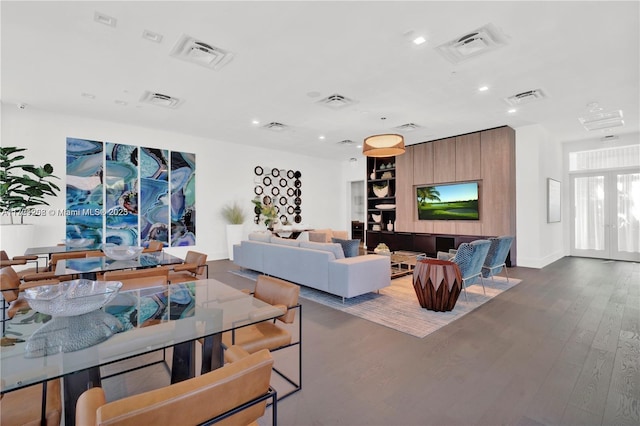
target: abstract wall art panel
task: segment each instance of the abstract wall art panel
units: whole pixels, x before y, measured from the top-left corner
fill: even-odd
[[[150,239],[161,241],[167,246],[169,242],[169,185],[168,150],[148,148],[140,148],[140,198],[139,202],[140,220],[140,230],[141,246],[147,246]]]
[[[195,154],[171,151],[171,199],[170,203],[171,211],[171,246],[188,246],[195,245],[195,162]]]
[[[67,138],[66,145],[67,180],[66,191],[66,238],[92,238],[97,243],[102,243],[104,214],[103,185],[104,157],[102,142],[71,138]]]
[[[138,245],[138,148],[134,146],[106,142],[105,147],[105,231],[105,242],[119,245]]]

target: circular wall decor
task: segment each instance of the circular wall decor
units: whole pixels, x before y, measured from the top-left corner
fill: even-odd
[[[296,188],[300,188],[301,185],[301,181],[297,179],[294,181],[294,185]]]
[[[263,198],[262,203],[266,205],[271,204],[272,200],[270,196],[266,195]]]
[[[279,219],[282,224],[288,223],[287,222],[288,220],[286,216],[285,215],[281,215]]]
[[[297,206],[294,209],[294,213],[298,215],[301,213],[301,207]]]
[[[288,206],[287,209],[287,213],[291,215],[294,214],[294,207],[292,206]]]
[[[260,222],[260,216],[258,215],[256,215],[255,219],[254,217],[254,222],[255,224],[259,224]]]
[[[287,180],[285,178],[281,178],[279,181],[280,188],[281,187],[286,187],[287,185]]]
[[[294,204],[297,206],[300,206],[301,204],[301,199],[300,197],[296,197],[294,200]]]
[[[300,179],[301,177],[301,173],[300,171],[296,171],[294,172],[294,176],[296,179]]]
[[[301,216],[298,214],[299,215],[295,215],[294,219],[295,223],[300,223],[302,220]]]
[[[280,171],[279,170],[274,168],[271,172],[272,176],[277,177],[280,175]]]
[[[280,197],[279,201],[280,205],[285,206],[287,204],[287,200],[286,197]]]
[[[287,172],[287,176],[289,179],[293,179],[294,177],[294,171],[292,170],[288,170]]]
[[[254,189],[254,193],[257,195],[261,195],[263,192],[263,188],[260,186],[256,186]]]
[[[263,179],[263,184],[266,186],[270,186],[272,182],[270,177],[269,176],[265,176]]]
[[[271,190],[272,195],[275,196],[279,195],[280,191],[279,188],[274,186]]]
[[[256,206],[254,208],[254,212],[256,215],[260,215],[261,211],[260,207]]]
[[[254,169],[254,173],[259,176],[263,174],[263,168],[260,166],[256,166]]]
[[[302,192],[300,188],[296,188],[294,191],[294,195],[297,197],[300,197],[302,194]]]
[[[291,197],[295,194],[295,192],[293,188],[288,188],[287,191],[287,195]]]

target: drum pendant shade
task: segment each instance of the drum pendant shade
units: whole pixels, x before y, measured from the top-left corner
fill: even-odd
[[[365,138],[363,146],[363,155],[370,157],[388,157],[400,155],[405,153],[404,137],[397,134],[381,134],[379,135],[375,135]]]

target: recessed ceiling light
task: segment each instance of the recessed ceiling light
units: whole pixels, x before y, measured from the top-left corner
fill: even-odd
[[[147,30],[143,30],[142,37],[150,41],[158,43],[161,43],[163,36],[160,34]]]
[[[85,92],[81,93],[81,96],[85,98],[91,99],[95,99],[95,95],[88,93],[83,93]]]
[[[258,120],[254,120],[256,119],[252,120],[252,124],[256,125],[260,124],[260,121]]]
[[[324,140],[326,138],[324,137],[326,136],[323,135],[319,136],[320,141],[321,140]]]
[[[426,38],[422,36],[420,36],[413,39],[413,43],[416,45],[420,45],[426,42]]]
[[[510,109],[506,112],[510,113],[514,113],[518,110],[514,109]]]
[[[362,145],[357,145],[356,148],[361,149],[362,147]]]
[[[489,89],[489,87],[487,86],[482,86],[477,89],[482,92],[484,91],[488,91]]]
[[[109,16],[96,11],[94,15],[94,21],[95,21],[102,24],[113,27],[116,27],[117,21],[114,17]]]

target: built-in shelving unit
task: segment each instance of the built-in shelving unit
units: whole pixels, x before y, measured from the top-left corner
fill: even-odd
[[[367,181],[367,231],[376,232],[393,232],[395,228],[396,214],[396,170],[395,157],[374,158],[370,157],[367,160],[367,168],[368,172]]]

